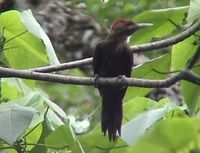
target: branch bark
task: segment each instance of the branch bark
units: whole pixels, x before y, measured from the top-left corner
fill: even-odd
[[[31,69],[29,70],[36,72],[48,73],[53,72],[60,71],[68,69],[75,68],[91,64],[93,59],[94,58],[86,58],[86,59],[74,61],[66,63],[63,63],[58,65],[54,65],[37,68]]]
[[[133,86],[137,87],[154,88],[159,88],[168,87],[182,79],[195,83],[200,85],[200,77],[191,72],[192,71],[186,70],[188,71],[183,71],[172,77],[165,80],[150,80],[144,79],[128,78],[124,77],[120,78],[99,78],[99,84],[102,85],[114,85],[112,86],[120,85]],[[92,77],[84,77],[66,76],[55,74],[48,74],[37,72],[30,71],[26,70],[16,70],[0,67],[0,77],[3,78],[5,77],[8,78],[14,77],[19,78],[36,80],[52,82],[60,83],[64,84],[85,85],[95,85],[95,79]]]

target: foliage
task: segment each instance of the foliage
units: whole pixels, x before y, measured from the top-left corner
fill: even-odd
[[[55,103],[51,100],[53,96],[43,91],[43,85],[38,86],[38,82],[34,81],[30,81],[14,78],[1,78],[0,83],[1,83],[0,124],[0,149],[7,149],[7,153],[19,152],[43,153],[60,152],[67,153],[71,152],[78,153],[141,153],[145,152],[154,153],[169,153],[173,152],[184,153],[200,152],[200,122],[199,111],[200,103],[199,96],[200,90],[199,86],[183,81],[180,84],[182,90],[183,100],[183,106],[177,106],[169,98],[165,98],[157,102],[145,97],[152,89],[139,88],[133,87],[128,89],[125,100],[124,107],[124,115],[122,131],[122,137],[114,142],[109,142],[108,138],[101,133],[98,117],[98,113],[95,112],[98,108],[97,104],[93,104],[87,105],[87,101],[98,101],[96,94],[92,87],[84,87],[68,85],[56,85],[48,84],[48,93],[53,93],[58,97],[64,97]],[[142,43],[160,39],[164,37],[170,36],[182,31],[184,26],[188,27],[194,21],[200,19],[199,0],[191,0],[190,7],[186,6],[178,7],[180,3],[174,2],[173,8],[163,8],[165,4],[157,3],[150,1],[142,1],[138,4],[134,1],[130,0],[122,1],[109,1],[105,3],[95,0],[86,0],[87,11],[105,24],[112,22],[116,16],[133,18],[138,22],[149,22],[154,23],[154,27],[145,30],[135,34],[136,39],[131,39],[129,43]],[[22,69],[26,69],[59,63],[53,48],[49,39],[32,15],[30,10],[25,12],[10,11],[0,14],[0,27],[1,31],[0,46],[1,64],[11,68]],[[173,45],[170,52],[134,68],[133,73],[133,77],[139,78],[156,79],[165,79],[167,74],[158,72],[164,72],[175,71],[183,69],[190,59],[199,43],[199,32],[176,45]],[[91,113],[87,120],[80,122],[71,116],[66,114],[63,110],[67,109],[71,105],[78,107],[84,107],[87,113]],[[78,69],[76,70],[71,70],[67,73],[71,75],[85,76],[84,72]],[[142,8],[146,10],[134,18],[132,13],[140,12]],[[193,72],[200,73],[200,67],[195,67]],[[82,132],[78,133],[76,128],[82,129]],[[90,120],[90,131],[87,130],[88,126]],[[159,7],[163,9],[148,10]],[[56,103],[64,107],[62,110]],[[181,4],[187,4],[183,0]],[[106,16],[110,16],[109,21]],[[97,109],[93,109],[96,105]]]

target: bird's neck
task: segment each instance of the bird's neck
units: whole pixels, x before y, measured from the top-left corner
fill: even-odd
[[[129,46],[127,41],[127,37],[112,37],[110,34],[106,39],[107,42],[111,44],[111,46],[112,46],[116,49],[112,50],[115,51],[115,52],[120,54],[121,53],[126,52],[124,51],[128,51]]]
[[[118,44],[121,43],[119,44],[123,43],[121,44],[127,43],[127,37],[125,36],[118,36],[111,34],[109,35],[108,35],[107,39],[110,43],[111,42]]]

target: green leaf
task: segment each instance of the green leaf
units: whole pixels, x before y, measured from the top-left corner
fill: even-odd
[[[140,114],[149,110],[151,110],[156,107],[158,103],[148,98],[142,97],[136,97],[130,100],[125,103],[124,103],[123,107],[124,113],[124,117],[129,120],[133,118],[139,114]]]
[[[189,109],[191,115],[195,113],[200,107],[200,101],[199,97],[200,93],[200,89],[199,85],[197,85],[193,83],[186,81],[182,80],[180,85],[182,94],[183,94],[184,100],[184,101],[187,105]],[[194,69],[194,72],[199,75],[200,73],[200,67],[198,67]]]
[[[21,21],[25,24],[24,25],[29,31],[40,39],[42,39],[42,40],[44,44],[46,49],[45,50],[48,56],[49,60],[52,65],[55,64],[59,64],[59,62],[54,50],[54,49],[49,38],[45,32],[43,30],[32,14],[31,10],[29,9],[30,10],[26,10],[21,13],[20,16]]]
[[[86,134],[81,136],[80,139],[80,141],[83,146],[84,151],[87,153],[108,153],[115,145],[119,140],[118,140],[114,142],[110,142],[108,136],[103,136],[103,132],[102,134],[101,131],[99,124],[98,126],[96,126],[93,130]],[[107,149],[99,149],[101,148],[109,148]]]
[[[6,103],[0,105],[0,138],[4,141],[11,145],[13,145],[20,136],[24,133],[25,129],[27,129],[31,122],[34,114],[36,113],[36,111],[29,107],[23,107],[19,105],[15,104],[6,104]]]
[[[164,72],[168,72],[170,67],[170,54],[167,54],[151,61],[147,62],[142,65],[138,66],[137,67],[133,69],[132,76],[134,78],[151,79],[164,79],[166,76],[166,74],[160,74],[159,72]],[[144,96],[145,96],[153,89],[138,87],[129,87],[125,97],[125,101],[129,100],[135,97]],[[154,70],[160,71],[158,72],[155,72]]]
[[[37,143],[41,144],[45,144],[45,138],[53,131],[49,128],[51,127],[48,127],[48,122],[47,124],[46,120],[44,120],[41,125],[42,125],[42,132],[39,139]],[[47,148],[45,147],[36,145],[30,152],[31,153],[40,153],[38,152],[46,153],[47,152]],[[29,135],[28,138],[29,140]]]
[[[69,147],[74,144],[76,139],[72,132],[72,131],[71,127],[64,125],[61,126],[56,129],[56,130],[49,134],[47,138],[45,140],[45,144],[53,147],[60,148],[60,149],[63,148],[68,148],[73,149]]]
[[[30,144],[36,144],[41,142],[38,142],[42,133],[43,129],[42,131],[42,124],[39,124],[36,128],[35,126],[33,131],[29,132],[31,131],[29,130],[32,130],[32,128],[28,128],[30,129],[25,133],[30,132],[27,136],[25,137],[27,142]],[[27,145],[26,151],[27,150],[31,150],[36,146],[32,145]]]
[[[57,116],[59,115],[64,119],[68,118],[67,117],[64,111],[56,104],[51,101],[47,98],[42,95],[38,92],[37,91],[35,92],[30,92],[28,96],[25,96],[21,98],[15,99],[11,101],[7,102],[8,103],[10,104],[15,103],[21,105],[21,106],[30,107],[39,112],[35,115],[31,124],[31,128],[32,127],[40,123],[44,120],[44,115],[46,111],[48,106],[49,106],[49,109],[46,115],[46,119],[48,120],[49,126],[51,126],[52,129],[56,129],[54,128],[64,124],[62,120]]]
[[[171,64],[172,68],[172,71],[181,70],[184,68],[188,61],[193,55],[195,52],[197,48],[197,45],[194,45],[193,42],[195,41],[195,37],[193,36],[190,37],[179,43],[175,45],[173,45],[172,50],[172,60]]]
[[[75,139],[73,135],[72,135],[70,130],[69,127],[68,127],[64,125],[59,127],[54,131],[55,132],[50,133],[46,139],[45,140],[45,144],[55,147],[60,148],[67,147],[75,141]]]
[[[18,98],[23,95],[29,95],[31,91],[31,89],[21,80],[23,79],[11,78],[3,78],[1,83],[2,93],[1,93],[3,98],[13,99]]]
[[[197,139],[199,128],[199,119],[183,118],[185,119],[175,118],[173,119],[167,120],[163,120],[156,126],[151,129],[146,136],[141,139],[135,146],[129,148],[129,149],[128,153],[140,153],[144,152],[153,153],[167,153],[183,151],[185,149],[190,147],[192,142],[193,142]]]
[[[20,13],[17,11],[7,11],[7,12],[0,14],[0,29],[5,28],[4,31],[4,38],[5,36],[7,43],[3,46],[8,49],[4,51],[4,54],[9,64],[12,68],[17,68],[21,69],[37,67],[45,65],[49,64],[48,63],[47,57],[45,52],[44,51],[44,46],[40,39],[39,39],[35,36],[29,32],[26,32],[27,30],[22,23],[19,17],[20,17]]]
[[[29,95],[23,97],[19,99],[11,101],[12,102],[17,101],[18,104],[22,106],[31,107],[38,111],[43,111],[44,109],[43,102],[43,98],[36,92],[30,92]]]
[[[200,5],[200,1],[198,0],[190,0],[190,5],[187,18],[188,22],[190,22],[190,23],[196,20],[200,19],[200,11],[199,7]]]
[[[152,23],[155,25],[151,27],[143,29],[134,34],[133,39],[131,39],[131,43],[132,41],[134,45],[135,44],[148,42],[153,38],[160,38],[165,36],[171,34],[174,29],[176,29],[176,26],[173,25],[169,20],[170,20],[176,23],[176,24],[180,24],[184,18],[186,13],[188,9],[187,5],[186,7],[180,7],[163,9],[146,11],[138,15],[133,19],[138,22],[143,22]]]
[[[135,144],[142,135],[144,135],[144,134],[148,128],[152,126],[155,122],[162,118],[169,109],[168,107],[163,107],[165,108],[161,108],[149,111],[142,114],[127,123],[128,124],[123,125],[122,130],[122,134],[121,136],[124,141],[128,144],[131,145]]]

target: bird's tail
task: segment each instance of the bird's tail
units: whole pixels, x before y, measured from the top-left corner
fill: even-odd
[[[122,105],[122,99],[120,99],[112,97],[112,100],[103,99],[102,106],[101,122],[102,126],[102,131],[104,134],[105,135],[108,131],[109,139],[110,141],[115,140],[118,132],[119,137],[121,135],[121,131],[122,117],[123,110]]]

